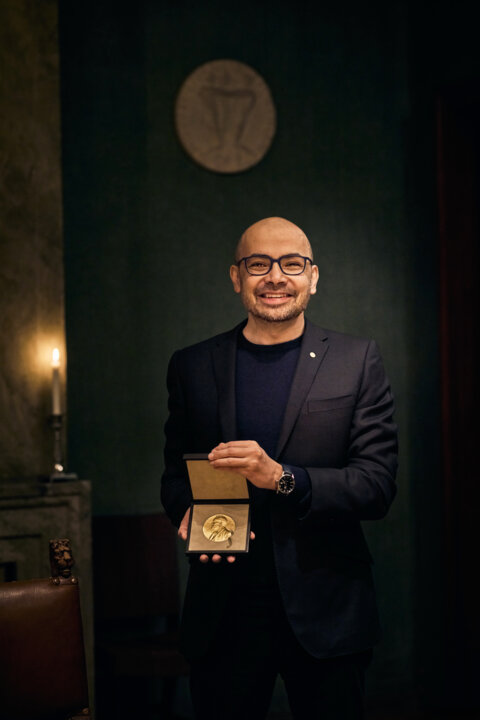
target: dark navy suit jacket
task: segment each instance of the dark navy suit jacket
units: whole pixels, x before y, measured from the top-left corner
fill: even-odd
[[[287,616],[300,643],[315,657],[327,657],[365,650],[378,641],[380,633],[371,568],[371,557],[359,521],[384,518],[394,497],[397,444],[390,387],[375,342],[321,329],[307,321],[275,456],[278,462],[306,468],[312,484],[311,506],[307,514],[299,519],[295,504],[283,496],[272,495],[270,509],[274,553],[279,587]],[[236,439],[235,368],[237,337],[245,322],[232,330],[173,354],[168,370],[169,416],[166,425],[165,470],[162,480],[162,502],[173,523],[178,527],[192,499],[183,453],[208,453],[216,444]],[[182,648],[187,657],[200,656],[208,647],[225,606],[236,563],[202,564],[196,559],[191,564],[182,620]]]

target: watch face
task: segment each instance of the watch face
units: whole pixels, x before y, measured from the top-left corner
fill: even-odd
[[[295,481],[293,475],[289,473],[284,473],[280,479],[278,487],[280,493],[285,494],[290,494],[293,490],[295,486]]]

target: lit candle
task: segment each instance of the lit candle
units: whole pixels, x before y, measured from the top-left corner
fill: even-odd
[[[52,415],[61,415],[61,401],[60,397],[61,393],[60,384],[60,365],[59,352],[58,348],[54,348],[52,354]]]

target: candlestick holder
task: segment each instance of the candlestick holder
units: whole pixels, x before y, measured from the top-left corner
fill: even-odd
[[[49,480],[53,482],[58,481],[77,480],[78,476],[74,473],[65,473],[62,448],[62,438],[63,418],[63,414],[53,414],[49,416],[49,424],[53,431],[53,471],[49,476]]]

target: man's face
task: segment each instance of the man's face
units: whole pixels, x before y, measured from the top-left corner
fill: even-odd
[[[240,266],[232,265],[230,273],[235,292],[239,293],[246,309],[251,316],[270,322],[279,322],[291,320],[303,313],[307,306],[311,295],[315,293],[318,276],[318,268],[307,262],[305,270],[301,275],[290,276],[283,274],[278,264],[274,262],[268,275],[256,276],[248,274],[243,262]],[[264,254],[275,258],[294,253],[311,258],[311,250],[308,242],[300,229],[291,224],[272,223],[255,225],[248,230],[239,248],[240,254],[239,259],[254,254]]]

